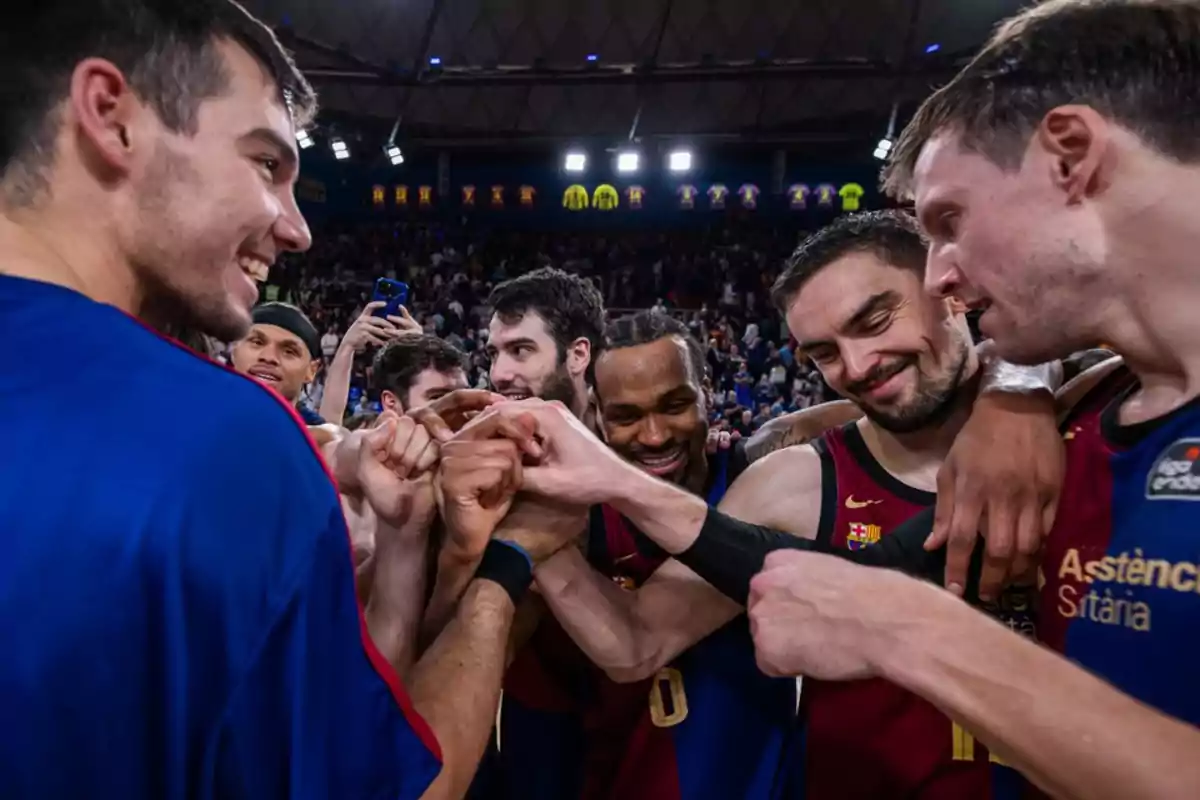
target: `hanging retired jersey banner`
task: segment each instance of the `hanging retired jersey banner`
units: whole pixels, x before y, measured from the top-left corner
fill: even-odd
[[[493,185],[490,190],[490,200],[492,208],[502,209],[504,206],[504,186],[500,185]]]
[[[396,185],[394,188],[394,199],[397,207],[406,207],[408,203],[408,187],[405,185]]]
[[[817,196],[817,200],[818,206],[825,207],[832,207],[834,203],[834,199],[837,195],[836,188],[830,184],[824,183],[817,186],[815,191]]]
[[[716,183],[710,186],[707,192],[710,204],[710,208],[714,210],[720,210],[725,208],[728,189],[724,184]]]
[[[842,201],[842,210],[848,212],[854,212],[860,210],[860,201],[864,194],[864,190],[862,186],[856,183],[847,183],[841,187],[838,193]]]
[[[586,188],[579,184],[575,184],[567,187],[563,194],[562,205],[565,209],[574,212],[580,211],[588,208],[590,204],[589,194]]]
[[[518,190],[518,196],[520,205],[525,208],[532,208],[536,195],[536,190],[531,185],[521,185]]]
[[[375,207],[380,207],[384,206],[386,194],[384,186],[380,185],[376,185],[372,187],[372,202]]]
[[[604,211],[610,211],[616,209],[619,204],[619,196],[615,187],[608,184],[601,184],[593,191],[592,204],[597,210]]]
[[[789,205],[792,210],[806,210],[811,190],[806,184],[800,183],[791,185],[788,190]]]
[[[683,184],[677,190],[677,194],[679,198],[680,209],[689,210],[694,209],[698,190],[695,186],[688,184]]]
[[[747,183],[739,187],[738,192],[741,202],[742,207],[749,210],[754,210],[757,206],[757,199],[760,193],[759,189],[755,184]]]
[[[432,186],[423,185],[418,187],[418,200],[420,208],[428,208],[432,203]]]
[[[645,189],[638,185],[627,187],[626,192],[628,204],[631,209],[637,210],[642,208],[645,195]]]
[[[476,188],[474,185],[464,185],[461,190],[462,200],[462,204],[464,208],[475,208]]]

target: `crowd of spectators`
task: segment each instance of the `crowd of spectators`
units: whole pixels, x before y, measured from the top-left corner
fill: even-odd
[[[797,356],[781,316],[770,306],[769,289],[786,255],[793,249],[801,234],[797,229],[728,224],[672,233],[527,233],[439,223],[377,222],[360,224],[332,224],[317,233],[315,246],[303,256],[290,257],[273,271],[263,299],[288,301],[303,309],[322,333],[321,345],[326,364],[333,357],[344,335],[370,298],[374,279],[384,277],[405,281],[410,287],[409,311],[426,332],[438,335],[469,355],[469,384],[486,388],[489,363],[486,348],[488,313],[485,300],[495,284],[545,265],[559,268],[593,281],[604,297],[610,320],[649,307],[680,317],[704,345],[713,391],[713,424],[746,436],[770,418],[829,399],[820,375]],[[354,362],[347,415],[369,411],[377,401],[369,390],[372,348],[366,345]],[[320,406],[324,369],[308,388],[307,404]]]

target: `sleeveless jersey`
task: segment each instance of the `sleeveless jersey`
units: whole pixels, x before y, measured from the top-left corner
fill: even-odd
[[[1200,644],[1195,635],[1200,619],[1200,399],[1195,399],[1165,416],[1139,424],[1121,427],[1117,418],[1120,405],[1137,387],[1134,377],[1121,367],[1085,397],[1065,426],[1067,472],[1055,524],[1048,537],[1042,564],[1039,634],[1045,643],[1142,702],[1193,725],[1200,725],[1200,689],[1196,688],[1195,665],[1200,657]]]
[[[500,720],[499,770],[504,791],[490,794],[524,800],[686,800],[706,798],[766,799],[776,797],[780,761],[795,721],[795,681],[767,678],[757,668],[747,620],[743,615],[700,643],[648,681],[618,685],[588,661],[553,618],[544,618],[530,643],[519,654],[507,676]],[[645,582],[668,556],[609,506],[593,507],[588,560],[599,570],[631,590]],[[712,483],[708,496],[714,503],[724,493],[728,453],[711,458]]]
[[[788,797],[810,800],[883,800],[890,798],[919,798],[923,800],[985,800],[1019,796],[1022,782],[1017,772],[989,761],[988,751],[929,702],[882,679],[827,683],[807,678],[803,681],[798,755],[789,766]],[[829,547],[856,550],[872,546],[904,521],[935,503],[935,495],[904,484],[882,467],[869,451],[855,422],[829,431],[814,444],[822,459],[822,504],[818,540]],[[1017,616],[1028,616],[1032,609],[1007,597],[1002,602]]]

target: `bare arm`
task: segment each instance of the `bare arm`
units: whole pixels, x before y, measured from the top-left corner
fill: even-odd
[[[344,418],[356,349],[352,345],[347,347],[347,337],[338,348],[328,367],[322,402],[318,412],[324,419],[340,423]]]
[[[438,635],[453,617],[458,603],[477,569],[481,555],[474,553],[465,553],[444,545],[438,552],[434,588],[426,608],[421,626],[421,641],[428,642]]]
[[[508,639],[514,616],[514,606],[508,594],[497,584],[487,581],[473,581],[464,595],[451,622],[409,673],[406,682],[415,708],[434,731],[443,753],[443,768],[424,796],[427,800],[462,797],[468,788],[484,752],[498,705]]]
[[[580,648],[616,682],[631,682],[649,677],[701,640],[738,615],[742,609],[684,565],[672,559],[663,564],[645,584],[635,591],[625,590],[592,568],[579,552],[570,547],[541,565],[535,574],[539,588],[555,616]],[[803,447],[775,454],[751,466],[730,489],[719,509],[746,522],[773,527],[803,538],[815,538],[820,517],[821,477],[819,457],[811,447]]]
[[[862,412],[857,406],[845,399],[822,404],[784,415],[766,423],[746,441],[745,450],[748,461],[752,463],[780,449],[796,445],[806,444],[819,436],[827,430],[861,418]]]
[[[1007,629],[934,588],[901,578],[910,585],[905,591],[922,592],[921,613],[884,662],[884,676],[932,701],[972,731],[992,750],[1056,797],[1095,800],[1126,800],[1130,798],[1190,799],[1200,796],[1200,731],[1147,707],[1070,662]]]
[[[399,526],[377,519],[371,571],[371,590],[364,612],[370,635],[380,651],[401,675],[406,674],[415,658],[419,625],[424,607],[429,528],[434,511],[434,502],[430,485],[433,476],[428,475],[413,483],[407,518]]]

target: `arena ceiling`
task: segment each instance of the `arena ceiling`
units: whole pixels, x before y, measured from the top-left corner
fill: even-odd
[[[616,143],[630,138],[791,142],[834,141],[882,135],[895,102],[904,109],[945,79],[986,36],[995,22],[1023,5],[1019,0],[249,0],[246,5],[276,28],[322,96],[322,125],[345,128],[351,136],[385,136],[398,121],[398,139],[409,144],[435,141],[441,146],[607,139]]]

